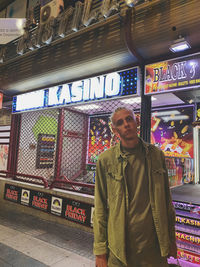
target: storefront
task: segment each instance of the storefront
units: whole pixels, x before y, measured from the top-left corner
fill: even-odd
[[[163,107],[159,106],[152,109],[151,133],[151,142],[158,146],[164,151],[166,158],[166,164],[168,169],[168,173],[172,189],[173,203],[176,210],[176,234],[178,250],[178,257],[182,265],[181,266],[194,266],[191,264],[200,265],[200,259],[199,257],[200,253],[200,204],[199,193],[200,195],[199,176],[199,131],[197,109],[198,111],[198,92],[200,84],[200,54],[196,54],[185,57],[151,64],[146,66],[145,81],[145,94],[154,97],[168,97],[172,98],[177,97],[177,103]]]
[[[92,231],[93,196],[95,179],[95,166],[99,154],[118,141],[111,131],[109,117],[112,111],[119,106],[125,106],[135,111],[138,120],[142,122],[138,132],[143,137],[144,128],[151,133],[151,138],[145,138],[161,148],[164,152],[177,215],[177,242],[179,249],[179,257],[189,262],[199,264],[200,247],[199,249],[200,202],[198,197],[200,172],[199,127],[200,116],[197,111],[200,100],[198,93],[200,82],[200,54],[195,54],[184,57],[146,65],[144,74],[144,64],[156,58],[169,58],[169,35],[173,40],[176,36],[176,22],[180,31],[186,29],[179,22],[184,20],[186,10],[194,12],[187,17],[194,17],[194,21],[189,25],[192,29],[199,23],[198,3],[193,1],[183,4],[177,1],[172,2],[144,1],[142,5],[133,7],[133,1],[109,1],[94,1],[78,1],[74,9],[68,9],[54,19],[55,26],[49,21],[24,34],[16,43],[12,43],[7,51],[3,46],[0,51],[1,71],[1,86],[5,91],[16,92],[13,102],[13,112],[11,126],[8,130],[10,149],[6,160],[2,161],[1,177],[6,175],[6,179],[0,180],[1,186],[0,196],[1,204],[8,206],[9,202],[15,208],[20,207],[27,212],[37,211],[37,215],[47,214],[46,219],[58,218],[88,228]],[[2,146],[4,159],[8,147],[7,143]],[[193,47],[200,46],[194,41]],[[84,12],[84,23],[81,19]],[[6,134],[3,129],[2,137]],[[144,101],[148,101],[149,106]]]
[[[140,116],[141,101],[140,94],[140,70],[137,66],[136,67],[103,74],[100,76],[76,81],[15,96],[13,99],[13,109],[11,137],[11,148],[9,153],[8,170],[6,174],[8,178],[12,178],[12,182],[6,181],[4,184],[4,200],[30,208],[54,215],[90,228],[92,227],[92,221],[93,199],[95,176],[95,166],[99,154],[118,141],[111,131],[109,117],[113,110],[120,106],[125,106],[135,110],[138,117]]]
[[[15,182],[5,182],[4,189],[4,200],[37,210],[86,227],[92,230],[93,194],[95,179],[95,166],[99,154],[107,149],[118,141],[111,131],[109,117],[113,110],[120,106],[125,106],[135,111],[138,120],[141,120],[141,94],[140,67],[136,67],[109,73],[105,73],[99,76],[76,81],[15,96],[13,100],[13,113],[11,142],[15,152],[9,155],[8,169]],[[165,153],[168,172],[173,194],[173,201],[177,214],[176,223],[176,230],[179,258],[184,261],[199,264],[199,227],[200,223],[198,199],[193,197],[193,201],[187,201],[192,189],[183,193],[177,198],[177,190],[187,184],[191,186],[196,186],[194,190],[199,191],[198,180],[196,174],[198,154],[194,148],[197,144],[194,136],[197,128],[192,127],[196,113],[196,104],[183,101],[178,93],[187,92],[192,89],[198,88],[199,82],[197,65],[193,74],[190,67],[194,61],[198,65],[198,55],[194,55],[183,58],[146,65],[145,96],[151,95],[152,104],[151,121],[151,142],[160,147]],[[34,183],[39,184],[39,188],[34,187]],[[78,196],[78,192],[89,196],[84,195]]]

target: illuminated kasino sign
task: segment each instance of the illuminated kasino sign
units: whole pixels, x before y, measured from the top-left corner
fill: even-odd
[[[74,32],[77,32],[84,28],[89,26],[93,23],[103,21],[107,18],[117,13],[119,13],[122,5],[116,0],[103,0],[100,6],[94,9],[91,0],[86,0],[82,3],[81,1],[77,1],[74,7],[69,7],[62,13],[58,17],[54,17],[51,15],[51,11],[46,13],[49,13],[49,18],[45,24],[41,22],[35,30],[30,32],[31,31],[26,30],[25,34],[19,39],[17,46],[17,54],[21,55],[25,53],[39,48],[47,44],[50,44],[53,40],[67,36]],[[0,63],[2,63],[5,59],[6,50],[2,48],[0,51]],[[130,7],[135,6],[135,0],[124,0],[125,4]]]
[[[145,66],[145,94],[163,93],[164,92],[174,91],[197,87],[199,87],[200,83],[200,54],[196,54],[194,55],[185,57],[156,63]]]
[[[200,221],[195,219],[186,218],[184,217],[176,216],[176,222],[180,224],[188,225],[198,227],[196,228],[200,228]]]
[[[68,84],[64,84],[52,87],[45,89],[23,94],[13,97],[13,112],[20,112],[24,111],[41,109],[45,108],[52,107],[64,106],[76,103],[82,103],[96,100],[113,98],[113,97],[129,95],[137,95],[137,90],[139,86],[138,75],[138,67],[133,69],[127,70],[119,72],[115,72],[100,76],[78,81]]]

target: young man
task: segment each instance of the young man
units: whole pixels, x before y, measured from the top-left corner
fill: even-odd
[[[165,161],[163,152],[153,145],[145,143],[137,134],[137,125],[135,117],[131,110],[122,107],[115,110],[111,117],[112,127],[114,133],[119,137],[121,142],[115,146],[104,152],[99,157],[96,168],[95,189],[94,235],[94,253],[96,256],[96,267],[163,267],[168,266],[167,261],[167,257],[172,256],[176,257],[177,251],[175,239],[175,214],[171,198]]]

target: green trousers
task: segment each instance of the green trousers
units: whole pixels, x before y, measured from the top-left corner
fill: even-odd
[[[161,251],[157,248],[149,248],[139,254],[137,254],[131,253],[131,255],[127,255],[128,265],[126,266],[114,256],[112,252],[110,251],[108,259],[108,267],[168,267],[167,258],[165,257],[161,257],[160,252]]]

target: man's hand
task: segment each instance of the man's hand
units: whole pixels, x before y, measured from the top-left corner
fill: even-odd
[[[105,254],[103,255],[96,255],[96,267],[108,267],[107,262],[107,255]]]
[[[177,258],[177,249],[176,242],[172,242],[174,243],[171,243],[170,247],[170,251],[169,252],[168,257],[172,257]]]

